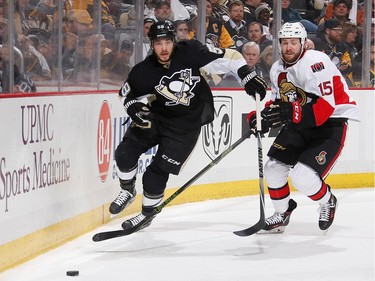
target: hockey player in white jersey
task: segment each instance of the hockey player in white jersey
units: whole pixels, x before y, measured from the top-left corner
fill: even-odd
[[[349,119],[359,121],[359,113],[356,104],[348,95],[348,87],[342,75],[326,54],[312,50],[305,50],[304,46],[307,36],[305,29],[300,23],[285,23],[281,28],[278,35],[280,59],[273,64],[270,73],[272,94],[271,99],[261,113],[263,119],[262,124],[269,128],[283,127],[268,152],[269,159],[265,165],[264,170],[270,198],[276,211],[272,216],[266,219],[266,225],[262,232],[283,232],[290,219],[292,211],[297,207],[297,203],[290,197],[289,176],[293,186],[320,205],[318,225],[320,229],[326,232],[333,222],[337,205],[337,199],[333,194],[328,184],[324,181],[336,162],[344,146],[347,129],[347,123]],[[254,127],[255,115],[249,113],[250,126]]]

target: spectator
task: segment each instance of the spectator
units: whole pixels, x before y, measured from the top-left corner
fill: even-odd
[[[143,32],[143,45],[142,60],[144,59],[152,52],[150,43],[148,35],[147,35],[151,25],[156,22],[155,21],[155,20],[151,18],[146,18],[144,19]],[[130,59],[130,65],[135,65],[134,51],[133,54]]]
[[[330,19],[335,18],[339,20],[342,24],[347,21],[350,21],[349,16],[350,11],[352,7],[352,1],[350,0],[335,0],[331,3],[329,3],[324,11],[324,17],[319,21],[319,25]]]
[[[50,37],[50,33],[44,30],[35,28],[29,30],[27,35],[23,37],[20,43],[20,47],[23,54],[24,66],[24,72],[34,80],[46,80],[51,79],[52,75],[51,68],[45,57],[39,50],[43,43],[43,48],[48,44]]]
[[[347,22],[354,22],[349,18],[351,7],[352,9],[352,0],[335,0],[332,5],[333,5],[333,16],[330,18],[335,18],[341,22],[342,26]],[[355,45],[359,52],[362,48],[362,35],[359,28],[358,28],[356,41]],[[319,27],[320,30],[322,27],[322,23]],[[325,20],[323,19],[319,22],[324,22]]]
[[[246,23],[246,27],[247,26],[252,22],[256,21],[256,17],[255,10],[262,4],[262,0],[243,0],[244,6],[244,19]]]
[[[214,17],[210,16],[212,17],[206,17],[206,43],[221,48],[235,48],[235,44],[231,36],[226,28],[222,22]]]
[[[242,54],[247,64],[251,70],[254,69],[259,76],[263,77],[263,75],[262,71],[259,66],[258,63],[260,60],[260,50],[259,45],[254,42],[248,42],[243,45],[242,50]]]
[[[349,87],[355,87],[360,85],[355,80],[360,81],[361,77],[361,59],[355,46],[355,42],[357,37],[357,26],[353,23],[348,22],[343,24],[342,39],[341,43],[340,43],[337,48],[342,54],[340,62],[339,70],[343,75]]]
[[[62,74],[64,79],[70,78],[72,74],[74,69],[74,64],[75,60],[76,50],[78,40],[78,36],[74,34],[69,32],[64,32],[63,35],[62,57]]]
[[[114,17],[112,15],[109,6],[104,2],[108,2],[106,1],[101,1],[101,23],[104,24],[110,24],[114,29],[116,25]],[[86,9],[89,13],[92,18],[94,14],[94,9],[93,0],[91,4],[88,3]]]
[[[264,33],[263,30],[263,26],[261,23],[257,22],[253,22],[248,25],[248,37],[247,37],[249,40],[254,42],[258,44],[260,48],[260,52],[262,52],[266,46],[271,45],[272,45],[272,40],[267,39],[267,37]]]
[[[272,37],[269,30],[270,18],[270,8],[268,5],[262,4],[255,10],[255,17],[256,21],[262,24],[263,34],[265,34],[268,39],[271,39]]]
[[[342,40],[342,25],[340,21],[336,19],[330,19],[324,23],[323,33],[318,33],[316,37],[312,38],[315,44],[316,50],[322,51],[330,56],[331,60],[332,60],[338,68],[340,64],[341,55],[343,54],[337,52],[337,46]]]
[[[10,38],[15,47],[20,48],[20,42],[21,42],[23,37],[18,38],[18,35],[14,30],[13,34],[9,34],[10,30],[9,23],[8,19],[4,18],[0,16],[0,44],[4,44],[9,42],[8,41]]]
[[[316,33],[318,28],[315,24],[309,21],[302,18],[296,10],[290,7],[291,1],[293,0],[283,0],[281,1],[282,9],[282,18],[283,22],[289,22],[293,23],[296,22],[300,22],[305,28],[308,33]]]
[[[179,21],[175,21],[174,26],[175,26],[176,34],[177,41],[189,40],[189,27],[186,21],[182,20],[177,20]]]
[[[25,34],[29,28],[27,22],[29,18],[29,14],[30,14],[32,10],[30,5],[29,0],[16,0],[14,11],[14,28],[17,34],[18,34],[18,38],[25,35]],[[1,15],[3,15],[2,12]]]
[[[48,32],[52,32],[53,30],[53,16],[56,10],[55,7],[48,6],[47,4],[40,1],[29,15],[29,19],[27,20],[27,24],[29,28],[36,28],[44,30]]]
[[[84,36],[78,37],[78,41],[75,56],[73,75],[72,78],[74,82],[91,82],[95,81],[98,68],[97,62],[97,58],[98,54],[91,38],[88,34]]]
[[[52,37],[50,36],[45,37],[47,38],[42,38],[39,43],[37,50],[40,54],[42,54],[46,61],[51,71],[50,78],[55,78],[57,77],[57,73],[56,71],[58,66],[57,61],[58,63],[58,58],[56,54],[56,49],[55,51],[52,41]]]
[[[112,56],[111,55],[112,51],[109,47],[108,49],[108,43],[104,35],[102,33],[100,36],[97,34],[95,34],[91,36],[92,44],[95,49],[97,49],[97,45],[100,44],[100,62],[101,68],[104,68],[109,65]]]
[[[246,22],[243,20],[244,14],[244,4],[240,1],[236,0],[232,2],[231,2],[229,6],[229,10],[230,18],[224,25],[226,29],[230,35],[234,43],[236,49],[239,51],[243,44],[247,42],[247,29],[245,25]]]
[[[234,43],[230,35],[226,29],[223,22],[219,19],[213,16],[212,10],[213,12],[211,0],[207,0],[206,3],[206,43],[208,43],[216,47],[223,48],[230,48],[234,47]]]
[[[66,31],[75,34],[80,37],[80,36],[91,35],[91,34],[93,30],[93,20],[87,10],[81,9],[76,9],[78,10],[73,10],[68,13],[68,21],[66,27]]]
[[[131,56],[132,56],[134,51],[134,47],[133,43],[125,39],[121,43],[120,47],[112,50],[112,59],[110,65],[104,69],[102,77],[105,78],[109,78],[113,80],[120,81],[124,81],[126,80],[131,69],[130,60]]]
[[[230,34],[229,34],[222,21],[212,15],[212,8],[211,1],[209,0],[206,3],[206,31],[205,38],[206,44],[209,44],[215,47],[222,48],[234,48],[234,43]],[[197,31],[198,18],[194,18],[192,22],[191,31],[188,38],[194,38]]]
[[[172,20],[171,5],[170,1],[164,0],[166,1],[159,1],[155,2],[154,7],[154,17],[155,21],[161,21],[168,20],[166,19]]]
[[[261,53],[260,56],[260,61],[258,62],[258,66],[262,74],[262,76],[267,82],[270,86],[271,81],[270,80],[270,72],[273,62],[273,46],[271,45],[267,45]]]
[[[17,93],[25,93],[36,92],[36,87],[34,81],[26,74],[21,72],[16,64],[14,64],[14,83],[12,88],[9,84],[10,79],[9,74],[9,70],[10,50],[8,44],[2,44],[0,47],[0,93],[9,93],[12,89],[12,92]]]
[[[155,4],[154,5],[154,19],[157,21],[162,21],[169,20],[173,21],[180,20],[188,20],[190,17],[190,15],[184,6],[177,0],[170,0],[172,1],[164,0],[156,0]]]
[[[101,28],[101,34],[103,34],[104,35],[107,42],[107,44],[109,48],[113,48],[114,42],[115,33],[116,29],[113,28],[111,24],[105,23],[107,24],[103,24]]]
[[[106,11],[108,15],[102,12],[102,19],[104,16],[104,21],[108,21],[106,22],[110,24],[115,28],[118,27],[119,23],[119,19],[122,13],[126,12],[129,8],[129,5],[128,5],[122,2],[124,1],[118,0],[105,0],[107,1],[102,1],[102,10],[103,8],[103,4],[107,5],[106,6],[107,11]],[[105,18],[108,17],[108,19]]]
[[[220,0],[210,0],[210,2],[212,6],[212,13],[208,14],[211,16],[211,15],[218,19],[224,23],[228,21],[230,17],[229,16],[229,10],[227,6],[220,3]],[[207,11],[206,12],[207,14]]]

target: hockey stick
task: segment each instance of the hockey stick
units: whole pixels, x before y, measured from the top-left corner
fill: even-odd
[[[263,158],[261,138],[261,131],[262,131],[261,127],[260,104],[260,97],[258,93],[256,93],[256,114],[257,128],[256,133],[257,137],[258,155],[259,177],[259,185],[260,193],[259,191],[260,201],[260,217],[258,222],[248,228],[234,232],[235,235],[243,237],[245,236],[249,236],[256,233],[265,227],[265,214],[264,210],[265,206],[264,198],[264,194],[263,171]]]
[[[92,238],[93,241],[97,242],[113,238],[125,236],[129,235],[141,229],[159,213],[163,210],[162,209],[178,196],[180,194],[190,186],[198,179],[214,166],[217,164],[226,156],[244,141],[252,134],[251,130],[249,130],[239,139],[229,147],[216,158],[194,176],[182,186],[174,192],[171,196],[164,200],[162,204],[155,208],[153,212],[149,214],[138,224],[134,227],[129,229],[123,230],[118,230],[112,231],[102,232],[95,234]]]

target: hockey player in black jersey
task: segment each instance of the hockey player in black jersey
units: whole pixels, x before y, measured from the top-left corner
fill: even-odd
[[[138,158],[149,149],[158,144],[158,150],[153,160],[144,173],[142,181],[143,185],[142,212],[133,218],[125,221],[121,226],[125,229],[132,228],[156,207],[162,203],[165,188],[170,174],[179,174],[181,168],[193,149],[200,133],[201,126],[212,121],[214,117],[214,107],[212,93],[206,81],[200,73],[200,68],[204,66],[211,71],[215,69],[215,62],[220,64],[220,74],[224,70],[237,72],[243,83],[246,92],[253,97],[257,91],[264,98],[267,86],[264,80],[249,70],[241,54],[231,49],[220,49],[204,45],[196,40],[176,42],[174,26],[170,21],[163,21],[152,24],[148,35],[150,39],[153,53],[133,68],[128,78],[120,90],[119,95],[132,122],[123,139],[116,149],[115,156],[121,189],[119,194],[110,206],[110,213],[117,214],[134,201],[136,194],[135,186]],[[143,98],[148,98],[148,103],[143,103]]]

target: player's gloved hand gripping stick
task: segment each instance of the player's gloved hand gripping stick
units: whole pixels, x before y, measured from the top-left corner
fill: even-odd
[[[150,111],[147,105],[140,101],[133,99],[125,99],[124,106],[126,111],[128,115],[137,126],[143,129],[146,129],[151,127]]]

